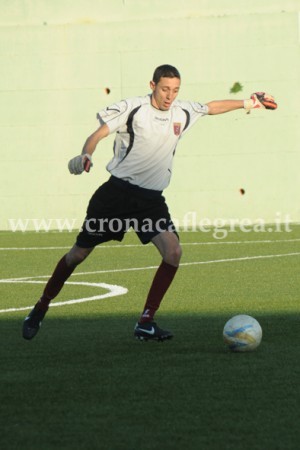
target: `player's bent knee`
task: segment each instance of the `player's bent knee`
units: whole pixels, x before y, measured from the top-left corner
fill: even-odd
[[[168,250],[164,256],[164,261],[171,265],[176,266],[178,266],[179,265],[182,254],[182,249],[180,245],[179,244],[175,246]]]
[[[66,260],[68,265],[71,266],[76,266],[83,262],[91,252],[94,248],[83,248],[79,247],[75,244],[74,246],[66,256]]]
[[[174,252],[174,255],[175,257],[178,261],[179,262],[181,258],[182,254],[182,249],[180,245],[178,244]]]

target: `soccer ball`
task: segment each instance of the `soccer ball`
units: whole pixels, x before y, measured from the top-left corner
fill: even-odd
[[[262,337],[262,329],[258,321],[254,318],[248,315],[236,315],[227,321],[224,327],[223,332],[223,339],[225,343],[231,351],[238,352],[246,352],[255,350],[260,344]]]

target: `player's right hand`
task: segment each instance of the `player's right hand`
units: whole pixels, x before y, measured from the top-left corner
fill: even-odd
[[[68,168],[71,174],[75,174],[76,175],[80,174],[84,171],[89,172],[89,171],[93,164],[92,165],[91,157],[88,153],[83,155],[79,155],[71,159],[68,164]]]

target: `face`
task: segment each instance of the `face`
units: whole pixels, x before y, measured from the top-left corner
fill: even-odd
[[[154,107],[161,110],[165,111],[169,110],[173,102],[177,96],[180,88],[180,78],[173,78],[161,77],[158,83],[150,82],[150,86],[152,90],[152,97],[151,102]]]

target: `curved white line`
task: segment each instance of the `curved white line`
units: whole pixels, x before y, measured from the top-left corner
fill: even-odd
[[[128,291],[128,289],[121,286],[108,284],[104,283],[76,282],[66,282],[65,284],[75,285],[90,286],[107,289],[108,291],[106,293],[84,298],[77,299],[73,299],[61,302],[55,302],[50,304],[51,307],[63,306],[64,305],[74,304],[93,301],[126,294]],[[38,284],[44,284],[44,281],[26,280],[10,279],[12,280],[0,280],[0,282],[9,283],[17,283]],[[28,310],[33,309],[34,305],[25,307],[4,309],[0,310],[0,313]]]

